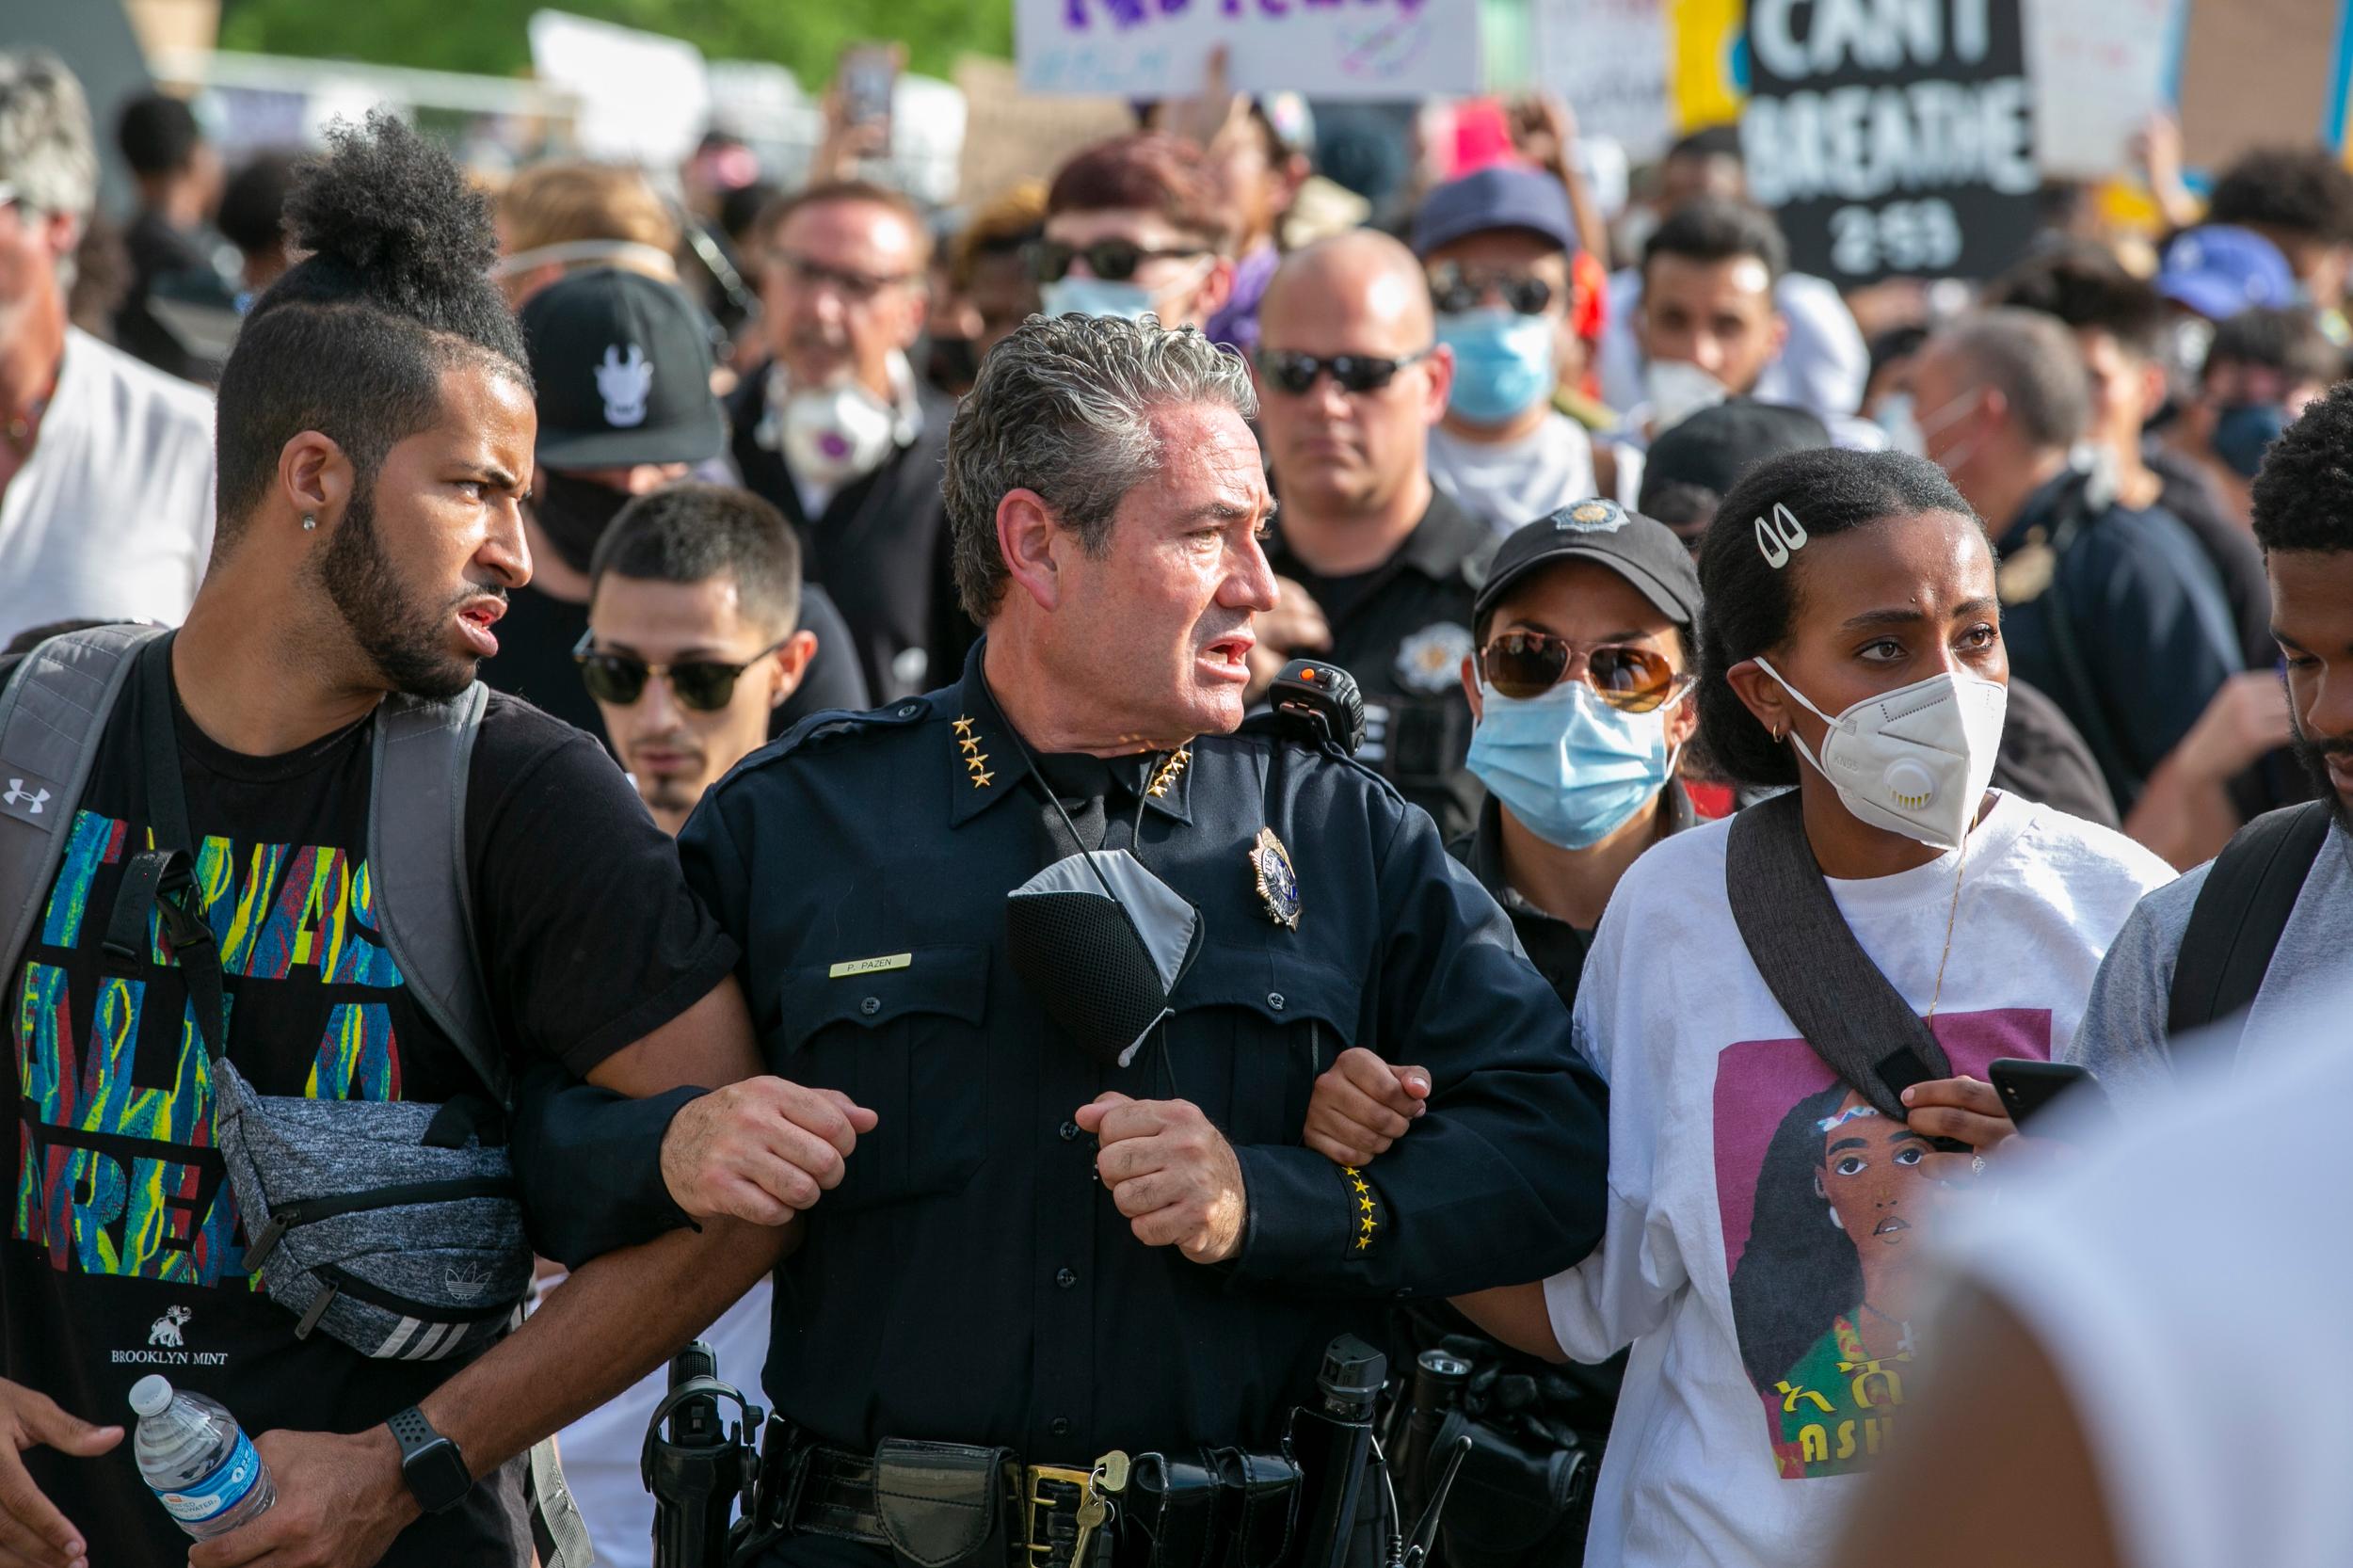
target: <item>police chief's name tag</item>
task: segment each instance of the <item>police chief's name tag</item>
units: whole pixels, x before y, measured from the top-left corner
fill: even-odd
[[[911,966],[912,952],[902,952],[897,954],[838,962],[829,967],[828,979],[837,979],[905,968]]]

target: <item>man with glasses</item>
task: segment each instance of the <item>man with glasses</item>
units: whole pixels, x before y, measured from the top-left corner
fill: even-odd
[[[875,700],[888,700],[936,686],[950,671],[935,667],[934,649],[962,648],[971,636],[947,585],[938,476],[952,404],[920,380],[906,357],[926,321],[930,236],[918,210],[901,193],[858,181],[818,184],[778,201],[754,227],[769,362],[746,377],[728,404],[733,454],[747,487],[778,507],[799,535],[808,579],[825,587],[841,612],[868,687]]]
[[[1473,596],[1496,537],[1432,485],[1426,450],[1432,428],[1444,414],[1454,367],[1451,350],[1434,343],[1433,315],[1419,264],[1400,242],[1369,229],[1323,240],[1287,258],[1261,301],[1257,356],[1260,428],[1282,508],[1265,551],[1277,576],[1277,607],[1257,618],[1253,686],[1263,689],[1289,656],[1327,657],[1355,676],[1367,704],[1367,735],[1357,756],[1434,816],[1449,837],[1470,828],[1480,792],[1463,767],[1472,722],[1456,673],[1470,647]]]
[[[1133,320],[1151,312],[1165,326],[1202,328],[1227,302],[1233,286],[1234,265],[1225,253],[1235,216],[1203,152],[1191,142],[1167,134],[1146,133],[1116,138],[1082,151],[1058,171],[1048,190],[1045,237],[1036,257],[1043,310],[1049,317],[1069,314],[1114,316]]]
[[[1415,220],[1411,241],[1426,270],[1439,342],[1450,347],[1455,363],[1444,421],[1430,436],[1430,473],[1437,488],[1500,534],[1595,491],[1593,448],[1585,428],[1554,408],[1552,400],[1574,297],[1570,263],[1577,246],[1565,191],[1552,177],[1523,168],[1493,167],[1439,186],[1429,195]]]
[[[65,302],[76,250],[96,198],[98,160],[83,89],[63,65],[44,53],[0,53],[0,637],[62,619],[141,619],[177,623],[188,611],[208,556],[214,528],[212,407],[203,394],[69,325]]]

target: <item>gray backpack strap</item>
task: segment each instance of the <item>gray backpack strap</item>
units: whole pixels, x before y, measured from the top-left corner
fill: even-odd
[[[1809,1046],[1838,1076],[1883,1114],[1903,1119],[1900,1092],[1911,1084],[1950,1077],[1949,1060],[1930,1030],[1870,960],[1836,905],[1804,833],[1800,792],[1792,791],[1741,810],[1734,820],[1727,842],[1726,886],[1730,905],[1749,954],[1770,991]]]
[[[368,852],[377,929],[417,1003],[465,1056],[482,1081],[502,1105],[511,1103],[512,1080],[479,964],[471,904],[471,879],[466,852],[466,798],[471,756],[489,694],[478,680],[456,698],[439,702],[393,694],[379,706],[375,720]]]
[[[48,887],[65,847],[66,834],[91,773],[108,716],[136,662],[135,653],[163,629],[117,623],[66,633],[43,642],[23,659],[0,691],[0,963],[13,963],[34,931]]]
[[[556,1438],[550,1437],[531,1447],[527,1456],[527,1497],[536,1552],[543,1568],[593,1568],[596,1560],[587,1525],[579,1510],[562,1472]]]

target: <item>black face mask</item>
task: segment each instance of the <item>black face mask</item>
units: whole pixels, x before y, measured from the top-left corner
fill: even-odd
[[[628,494],[593,481],[542,469],[534,484],[533,517],[557,553],[574,571],[586,573],[595,546],[620,509],[632,498]]]

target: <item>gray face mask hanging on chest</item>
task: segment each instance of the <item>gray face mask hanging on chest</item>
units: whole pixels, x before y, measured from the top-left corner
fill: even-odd
[[[1124,849],[1073,854],[1047,867],[1006,897],[1006,935],[1011,967],[1047,1012],[1089,1055],[1127,1067],[1152,1028],[1169,1014],[1168,1000],[1199,952],[1204,931],[1200,911]]]

